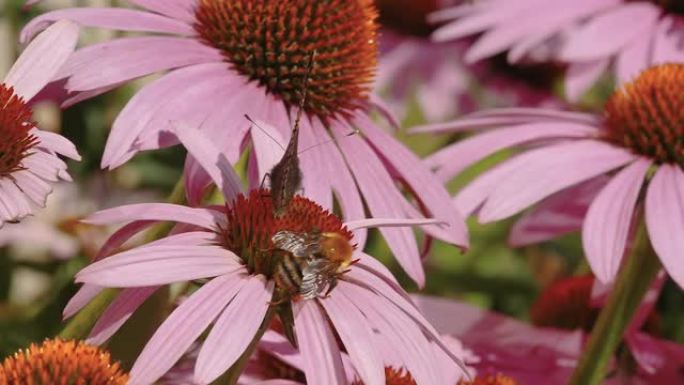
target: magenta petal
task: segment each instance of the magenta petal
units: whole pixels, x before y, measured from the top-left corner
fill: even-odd
[[[60,71],[59,77],[69,77],[66,88],[70,91],[86,91],[133,79],[159,71],[204,63],[221,62],[223,59],[218,51],[198,42],[193,39],[157,36],[137,37],[122,38],[88,46],[75,52]]]
[[[194,12],[194,1],[188,0],[166,0],[162,1],[156,0],[128,0],[132,3],[150,10],[191,24],[195,21]]]
[[[562,60],[573,62],[584,62],[602,59],[617,52],[654,24],[660,13],[660,9],[651,3],[635,3],[623,4],[603,13],[593,17],[576,31],[569,35],[567,42],[562,48],[559,55]]]
[[[135,221],[123,226],[112,234],[101,247],[94,260],[99,260],[113,253],[127,241],[134,236],[155,223],[154,221]]]
[[[619,167],[633,160],[635,156],[626,150],[602,142],[590,140],[583,140],[570,143],[545,147],[525,153],[508,162],[508,169],[509,173],[500,180],[480,212],[479,219],[483,222],[490,222],[511,216],[552,194],[563,189]]]
[[[256,275],[244,280],[238,293],[216,321],[211,331],[204,342],[198,356],[195,369],[194,382],[201,385],[210,383],[230,368],[233,364],[243,353],[254,337],[256,332],[259,328],[270,305],[274,287],[272,282],[267,282],[264,276]]]
[[[76,276],[76,282],[85,282],[107,287],[130,287],[159,285],[182,281],[219,276],[243,269],[238,257],[230,251],[218,246],[194,246],[163,245],[159,246],[140,247],[117,254],[94,263],[81,270]]]
[[[29,44],[16,61],[7,74],[4,80],[5,84],[14,87],[15,93],[28,101],[34,97],[43,87],[53,80],[59,70],[74,50],[78,39],[78,28],[75,24],[68,21],[60,21],[48,28]]]
[[[622,170],[602,189],[589,208],[582,230],[582,240],[586,256],[596,277],[604,283],[610,282],[614,279],[626,248],[629,232],[632,225],[632,218],[640,191],[646,174],[652,162],[645,159],[639,159],[629,166]]]
[[[215,229],[217,223],[220,223],[223,219],[220,213],[214,210],[198,208],[191,208],[179,205],[163,203],[144,203],[140,204],[134,204],[116,207],[111,209],[107,209],[94,213],[83,221],[90,224],[103,225],[126,221],[142,220],[151,221],[172,221],[190,224],[202,227],[208,229]]]
[[[335,337],[330,329],[328,321],[316,301],[310,300],[294,303],[295,327],[299,348],[302,356],[307,383],[312,384],[341,385],[348,384],[341,358],[341,354]]]
[[[185,353],[190,346],[206,329],[233,298],[240,288],[244,278],[237,274],[230,274],[213,279],[195,292],[176,309],[169,316],[150,339],[136,361],[130,373],[130,385],[145,385],[153,383],[171,368],[176,361]]]
[[[680,287],[684,287],[684,259],[682,259],[682,250],[684,250],[684,203],[684,173],[678,165],[663,164],[659,168],[648,187],[645,206],[645,218],[649,236],[654,249],[658,255],[664,267],[671,277]]]
[[[83,284],[79,289],[71,298],[68,302],[63,311],[63,319],[69,318],[85,306],[102,291],[103,288],[99,286],[90,284]]]
[[[203,133],[197,129],[182,123],[175,125],[175,133],[186,148],[201,165],[212,178],[222,192],[224,197],[227,202],[233,200],[236,196],[242,192],[241,183],[230,162],[225,157]]]
[[[512,227],[508,239],[509,244],[514,247],[524,246],[549,240],[562,235],[580,230],[589,206],[599,192],[611,178],[603,175],[560,191],[544,200],[523,215]]]
[[[597,129],[591,126],[569,122],[562,122],[556,123],[542,122],[536,123],[524,124],[484,133],[462,140],[435,153],[424,161],[430,166],[439,168],[436,173],[441,181],[446,181],[457,175],[466,168],[494,153],[503,149],[536,140],[588,137],[597,133]]]
[[[105,342],[125,323],[144,301],[156,291],[159,286],[153,286],[149,287],[144,287],[123,289],[100,317],[91,331],[86,341],[87,342],[94,345],[99,345]]]
[[[350,357],[364,384],[371,385],[385,385],[385,374],[382,358],[374,348],[372,330],[367,326],[367,321],[350,300],[343,295],[337,295],[333,293],[330,297],[320,301],[342,341]]]
[[[129,9],[109,8],[70,8],[45,13],[31,20],[22,30],[20,38],[22,42],[29,41],[37,33],[54,22],[63,19],[72,21],[82,26],[97,27],[130,31],[161,32],[189,35],[194,32],[191,25],[158,15]]]

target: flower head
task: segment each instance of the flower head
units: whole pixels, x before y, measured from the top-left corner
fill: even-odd
[[[276,162],[291,133],[291,114],[308,90],[299,132],[300,158],[303,192],[327,209],[333,209],[335,198],[346,221],[367,218],[366,208],[375,217],[415,217],[436,216],[451,224],[448,230],[429,226],[424,228],[430,235],[463,246],[467,244],[467,231],[463,220],[451,204],[447,192],[415,155],[369,118],[374,109],[389,117],[389,113],[376,105],[374,96],[369,94],[377,61],[376,10],[370,0],[309,0],[267,1],[183,0],[172,3],[140,2],[146,10],[114,8],[76,8],[46,13],[31,21],[22,32],[25,39],[55,20],[65,18],[84,25],[155,33],[151,35],[120,38],[80,48],[59,73],[74,96],[67,104],[107,91],[141,76],[168,70],[163,76],[144,86],[128,103],[113,124],[102,159],[102,166],[112,168],[123,164],[138,152],[177,144],[174,124],[180,121],[201,129],[222,153],[227,163],[235,164],[250,142],[253,151],[248,163],[252,185],[257,187]],[[381,232],[402,266],[420,285],[425,281],[414,233],[409,228],[383,228]],[[211,180],[193,155],[186,162],[185,182],[189,201],[198,205]],[[365,244],[365,232],[361,230],[355,240],[360,246]],[[260,123],[254,128],[245,117],[245,113]],[[306,76],[309,58],[315,56],[310,73]],[[158,54],[148,55],[152,48]]]
[[[345,379],[341,351],[345,349],[365,384],[384,384],[384,362],[375,345],[391,346],[402,352],[401,361],[416,378],[437,383],[433,346],[441,347],[452,363],[460,359],[448,350],[434,330],[423,318],[387,270],[373,258],[359,251],[353,251],[353,235],[359,228],[435,223],[425,219],[370,219],[344,223],[308,198],[297,196],[291,201],[282,215],[275,215],[268,190],[257,190],[243,195],[237,176],[231,167],[220,162],[221,156],[198,131],[191,133],[188,128],[177,131],[180,139],[205,167],[223,193],[227,203],[225,207],[194,208],[169,204],[142,204],[117,207],[94,214],[87,221],[98,224],[132,221],[112,236],[103,249],[109,250],[120,244],[150,221],[171,221],[179,224],[173,234],[153,242],[103,258],[79,272],[75,280],[86,283],[68,307],[70,312],[82,305],[103,286],[125,288],[98,321],[91,336],[93,342],[105,341],[158,286],[181,281],[195,281],[201,286],[174,310],[149,341],[132,369],[130,384],[148,384],[154,382],[173,366],[213,322],[211,329],[201,344],[194,371],[194,383],[209,384],[231,367],[277,314],[288,337],[297,344],[302,356],[304,373],[310,383],[342,384]],[[283,241],[279,238],[284,231],[293,236]]]
[[[466,4],[444,9],[432,15],[432,22],[448,22],[432,35],[438,41],[450,40],[477,33],[483,33],[466,53],[466,61],[473,62],[508,50],[508,62],[515,63],[525,60],[542,61],[561,61],[569,64],[565,84],[567,96],[574,101],[583,95],[609,67],[620,83],[631,81],[641,71],[653,65],[669,62],[681,62],[684,54],[680,41],[684,33],[684,21],[681,3],[676,1],[635,1],[623,0],[607,2],[595,1],[569,2],[562,0],[554,0],[541,3],[534,0],[523,0],[512,3],[505,0],[496,0],[473,4]]]
[[[611,282],[615,276],[626,248],[637,208],[643,202],[645,221],[651,243],[667,271],[680,286],[684,286],[684,262],[679,254],[684,241],[678,234],[684,232],[684,209],[682,197],[684,178],[681,143],[684,139],[684,98],[679,90],[684,89],[684,64],[664,64],[647,69],[633,82],[616,91],[607,103],[602,116],[581,113],[534,109],[495,110],[474,114],[459,122],[424,129],[459,130],[465,128],[493,127],[497,128],[462,141],[433,155],[427,162],[436,167],[440,176],[446,180],[483,157],[505,148],[521,146],[526,150],[482,175],[458,193],[455,202],[464,214],[470,215],[478,211],[480,221],[487,222],[509,217],[541,201],[539,207],[524,224],[525,229],[517,228],[515,244],[523,244],[528,241],[525,237],[543,224],[562,224],[547,231],[545,238],[581,225],[584,250],[595,275],[601,282]],[[454,159],[453,154],[459,154],[459,159]]]
[[[4,360],[0,365],[0,385],[24,384],[47,385],[70,383],[75,383],[93,385],[127,385],[128,376],[120,370],[118,363],[112,362],[109,353],[97,347],[88,345],[82,342],[55,339],[47,340],[40,345],[32,344],[28,349],[18,352]]]
[[[50,183],[62,179],[69,180],[65,163],[59,159],[58,153],[74,159],[80,158],[73,145],[58,134],[40,131],[32,120],[32,112],[28,103],[52,78],[74,49],[77,38],[77,26],[66,21],[57,23],[37,37],[26,49],[18,59],[0,85],[0,207],[0,227],[6,222],[19,220],[33,212],[33,205],[44,206],[47,197],[51,191]]]

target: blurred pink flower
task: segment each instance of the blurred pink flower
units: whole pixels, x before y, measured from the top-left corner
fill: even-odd
[[[172,0],[160,2],[137,0],[132,2],[146,10],[115,8],[73,8],[46,13],[29,22],[21,35],[25,41],[54,20],[69,19],[82,25],[151,33],[153,35],[120,38],[80,48],[61,70],[59,77],[68,79],[66,87],[75,94],[67,105],[110,90],[143,76],[167,70],[160,78],[144,86],[128,103],[114,122],[102,160],[102,166],[112,168],[121,165],[139,151],[171,146],[178,141],[170,134],[172,122],[183,121],[202,128],[232,165],[251,144],[254,151],[248,162],[253,184],[258,184],[270,169],[263,162],[273,160],[275,151],[287,141],[291,132],[290,112],[298,107],[309,57],[316,50],[315,64],[308,78],[307,116],[300,124],[300,164],[304,175],[303,188],[305,194],[329,209],[333,207],[333,196],[339,201],[344,218],[350,220],[366,218],[365,207],[375,217],[436,216],[451,224],[448,230],[425,228],[430,235],[467,247],[467,231],[463,219],[450,203],[448,193],[414,154],[370,119],[369,114],[375,109],[392,121],[391,114],[381,108],[369,94],[377,60],[375,10],[370,0],[334,3],[339,9],[329,10],[327,3],[312,1],[268,1],[253,6],[251,1],[229,2],[206,0]],[[425,282],[415,237],[409,228],[385,228],[380,230],[401,265],[420,286]],[[194,204],[199,202],[210,179],[192,156],[187,158],[185,178],[189,200]],[[250,125],[244,114],[269,124],[269,135]],[[357,240],[363,246],[366,236],[362,231]],[[400,185],[414,199],[406,200]],[[348,135],[358,128],[362,135]],[[308,26],[302,33],[299,24]],[[262,28],[268,21],[272,28]]]
[[[470,363],[477,371],[477,376],[502,374],[516,381],[521,385],[566,385],[582,351],[583,333],[579,330],[569,331],[547,327],[535,327],[514,319],[483,310],[467,304],[440,298],[421,296],[413,296],[414,301],[439,332],[457,337],[480,358],[479,362]],[[658,339],[642,332],[633,332],[630,346],[633,356],[642,358],[641,363],[649,362],[649,366],[640,366],[634,369],[618,370],[605,381],[605,385],[635,384],[642,385],[677,384],[684,380],[681,368],[684,363],[684,346],[669,341]]]
[[[0,228],[7,222],[17,221],[34,212],[34,205],[44,207],[48,196],[52,190],[51,183],[60,180],[70,180],[65,164],[57,155],[62,155],[74,159],[80,158],[73,144],[58,134],[39,130],[31,119],[32,112],[27,103],[50,81],[74,50],[78,36],[78,29],[75,24],[65,21],[55,24],[41,34],[27,47],[8,72],[0,86]]]
[[[359,251],[354,253],[355,262],[339,278],[339,282],[329,296],[308,300],[292,296],[277,278],[280,257],[271,240],[278,231],[334,233],[346,242],[352,242],[352,231],[369,227],[435,224],[436,220],[418,219],[367,219],[344,223],[311,200],[296,196],[283,217],[274,217],[270,195],[262,190],[254,190],[248,195],[242,195],[239,179],[223,156],[201,131],[182,126],[176,131],[181,141],[203,167],[223,194],[227,203],[225,207],[196,208],[160,203],[129,205],[102,211],[90,216],[87,222],[95,224],[129,222],[103,246],[103,256],[151,221],[170,221],[185,225],[184,229],[159,240],[101,259],[80,271],[75,281],[86,283],[64,312],[73,313],[104,286],[125,288],[99,319],[92,332],[90,342],[101,343],[114,333],[139,305],[162,284],[210,279],[178,306],[150,339],[131,371],[130,384],[151,384],[171,368],[210,325],[215,324],[202,343],[194,370],[194,384],[208,384],[228,369],[245,351],[275,301],[291,306],[298,345],[302,357],[304,372],[311,383],[346,384],[338,336],[360,377],[368,384],[384,385],[384,358],[378,354],[377,346],[393,346],[408,369],[424,384],[440,384],[439,374],[435,369],[435,344],[448,354],[453,363],[461,361],[445,347],[439,336],[418,311],[387,269],[372,257]]]
[[[651,242],[667,271],[680,286],[684,286],[684,263],[680,251],[684,249],[684,175],[683,166],[684,121],[684,64],[669,64],[653,67],[643,72],[638,79],[616,91],[606,104],[604,117],[581,113],[535,109],[504,109],[475,113],[460,121],[418,128],[417,131],[456,131],[468,129],[491,129],[443,149],[426,160],[429,166],[437,168],[437,177],[447,180],[486,156],[507,148],[521,147],[525,151],[482,174],[457,193],[454,202],[460,211],[468,216],[477,212],[480,222],[491,222],[511,216],[539,202],[551,211],[537,211],[540,215],[527,219],[526,227],[534,227],[535,219],[546,225],[558,219],[560,225],[540,235],[538,231],[527,233],[518,228],[516,243],[526,243],[524,236],[531,235],[538,239],[552,236],[554,231],[564,232],[576,225],[577,215],[586,212],[582,225],[582,239],[586,256],[596,277],[603,282],[612,281],[620,265],[628,240],[641,189],[645,188],[645,220]],[[569,200],[558,199],[560,194]]]
[[[547,1],[531,0],[489,0],[446,8],[430,16],[433,22],[448,22],[432,34],[436,41],[447,41],[478,33],[482,34],[464,56],[467,62],[474,62],[507,51],[509,63],[517,63],[524,59],[536,61],[560,61],[569,64],[565,81],[566,94],[571,101],[577,101],[608,68],[615,75],[619,83],[630,81],[641,71],[655,64],[684,61],[684,49],[681,42],[684,37],[684,11],[680,1],[583,0],[577,1],[553,0]]]

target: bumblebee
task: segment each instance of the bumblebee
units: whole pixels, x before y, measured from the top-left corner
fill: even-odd
[[[327,296],[336,285],[339,277],[346,272],[349,266],[353,263],[352,256],[354,248],[344,236],[335,232],[318,232],[302,233],[287,231],[280,231],[271,238],[275,248],[284,252],[275,270],[274,279],[278,287],[288,294],[290,299],[312,299],[322,296]]]

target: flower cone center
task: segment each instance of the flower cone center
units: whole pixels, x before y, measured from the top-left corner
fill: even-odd
[[[463,380],[458,383],[458,385],[519,385],[519,383],[512,378],[501,374],[494,375],[479,375],[474,378],[473,381],[469,381]]]
[[[21,162],[29,153],[29,150],[38,143],[38,139],[29,132],[36,125],[30,120],[32,112],[22,98],[15,94],[13,88],[0,84],[0,177],[4,177],[22,169]]]
[[[289,204],[283,214],[278,216],[274,215],[274,208],[272,198],[267,189],[251,190],[249,195],[239,195],[236,199],[227,209],[227,226],[219,230],[224,247],[242,258],[251,274],[262,274],[269,278],[273,278],[274,270],[282,257],[282,253],[273,246],[272,237],[280,231],[288,231],[305,234],[310,234],[315,232],[339,234],[340,238],[350,242],[353,234],[347,229],[339,218],[312,201],[301,196],[295,196]]]
[[[605,123],[607,127],[606,139],[630,149],[635,153],[651,158],[659,163],[674,163],[684,167],[684,92],[684,64],[663,64],[646,69],[632,82],[625,85],[611,96],[605,107]]]
[[[370,89],[377,62],[376,21],[377,13],[371,0],[199,0],[196,11],[196,31],[205,43],[220,50],[237,71],[251,80],[257,81],[272,93],[277,95],[290,106],[297,106],[301,100],[309,61],[312,53],[316,53],[313,67],[308,75],[306,100],[304,104],[306,112],[325,118],[338,113],[344,114],[362,105]]]
[[[26,351],[20,351],[9,357],[0,365],[0,385],[28,384],[43,385],[66,384],[108,385],[125,385],[129,377],[121,371],[118,363],[112,363],[109,354],[97,347],[91,346],[81,342],[56,340],[47,340],[41,345],[31,345]]]
[[[403,369],[398,369],[391,367],[385,367],[386,385],[416,385],[416,383],[409,372]],[[365,385],[360,380],[356,380],[358,381],[353,382],[352,385]]]
[[[594,281],[594,276],[589,275],[578,277],[572,277],[561,279],[551,284],[534,303],[531,310],[531,319],[534,326],[549,327],[554,327],[573,330],[580,328],[586,331],[590,331],[596,319],[598,311],[589,307],[591,292]]]

